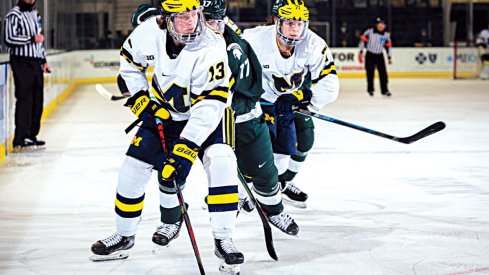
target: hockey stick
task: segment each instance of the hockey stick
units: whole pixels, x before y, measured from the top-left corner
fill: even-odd
[[[96,91],[102,96],[107,99],[112,101],[116,101],[127,98],[127,97],[122,95],[120,96],[113,95],[113,94],[106,89],[100,84],[96,84],[95,87]]]
[[[387,134],[370,129],[360,126],[328,116],[301,109],[298,109],[294,111],[299,113],[337,124],[355,129],[361,131],[384,138],[406,144],[410,144],[416,141],[438,132],[442,130],[446,127],[445,123],[441,121],[437,122],[414,134],[410,136],[406,137],[398,137]]]
[[[245,178],[239,169],[238,170],[238,176],[248,195],[255,205],[258,213],[262,222],[265,236],[266,246],[268,253],[272,259],[278,261],[278,258],[274,248],[273,241],[272,231],[269,223],[264,214],[264,212],[261,207],[248,185]]]
[[[174,180],[173,182],[177,192],[177,196],[179,203],[189,236],[191,242],[201,275],[205,275],[204,269],[197,243],[194,233],[187,210],[181,190],[179,184]],[[164,133],[164,128],[162,120],[156,116],[156,122],[159,135],[161,140],[163,152],[167,153],[166,141]]]

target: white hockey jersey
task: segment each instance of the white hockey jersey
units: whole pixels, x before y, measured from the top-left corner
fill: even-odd
[[[311,89],[313,95],[310,106],[312,110],[316,111],[320,110],[323,106],[333,101],[337,98],[339,90],[339,80],[336,73],[333,57],[325,41],[313,32],[308,29],[304,40],[295,47],[294,52],[291,57],[285,58],[280,54],[276,41],[276,28],[274,24],[270,26],[263,26],[245,30],[242,37],[250,43],[258,57],[263,69],[263,87],[265,91],[262,98],[270,102],[275,102],[280,95],[293,92],[299,89],[303,85],[306,74],[311,73],[312,84]]]
[[[167,31],[159,29],[155,17],[147,20],[137,27],[126,40],[121,49],[120,66],[120,74],[125,81],[128,89],[133,95],[141,90],[148,90],[149,86],[146,77],[146,69],[150,66],[154,68],[152,83],[152,91],[158,102],[170,111],[172,120],[179,121],[189,120],[181,134],[182,137],[191,141],[200,146],[216,128],[224,113],[225,108],[230,105],[229,86],[229,78],[231,74],[228,67],[226,45],[222,36],[207,28],[205,32],[196,43],[186,45],[175,59],[171,59],[168,55],[166,45],[168,37]]]
[[[485,53],[489,53],[489,29],[483,29],[479,34],[476,39],[476,45],[484,47],[484,49]]]

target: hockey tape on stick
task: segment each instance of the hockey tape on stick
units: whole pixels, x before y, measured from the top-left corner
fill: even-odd
[[[127,98],[125,97],[127,96],[118,96],[114,95],[111,93],[100,84],[96,84],[95,87],[96,91],[103,97],[109,100],[114,101],[116,101]]]

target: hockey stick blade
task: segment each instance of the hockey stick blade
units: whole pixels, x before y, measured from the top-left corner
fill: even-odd
[[[400,143],[410,144],[418,140],[438,132],[446,128],[446,124],[444,122],[440,121],[429,126],[424,129],[413,135],[408,137],[400,138],[396,141],[402,142]]]
[[[300,109],[294,111],[308,116],[313,117],[326,121],[340,125],[364,132],[377,136],[391,140],[406,144],[410,144],[414,142],[427,136],[431,135],[444,129],[446,126],[444,122],[439,121],[428,127],[411,136],[407,137],[398,137],[394,136],[374,130],[358,125],[331,117],[322,114],[316,113],[306,110]]]
[[[239,169],[238,170],[238,176],[249,197],[253,202],[255,205],[263,226],[267,251],[270,257],[276,261],[278,261],[278,257],[275,250],[273,242],[272,230],[269,223],[265,216],[264,212],[259,203],[253,194],[251,190],[247,184],[245,179],[243,175]]]
[[[109,100],[114,101],[116,101],[127,98],[125,97],[127,96],[118,96],[114,95],[111,93],[100,84],[96,84],[95,87],[96,91],[103,97]]]

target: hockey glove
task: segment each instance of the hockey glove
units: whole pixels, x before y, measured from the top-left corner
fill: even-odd
[[[358,54],[358,62],[361,64],[363,64],[363,58],[364,60],[363,55],[363,54],[364,53],[360,52]]]
[[[188,175],[193,164],[198,154],[199,146],[192,142],[188,140],[180,139],[174,144],[172,152],[169,154],[168,158],[165,162],[161,173],[161,177],[163,181],[169,181],[176,180],[179,184],[183,183]]]
[[[137,93],[128,99],[124,106],[130,107],[132,112],[139,118],[144,122],[148,121],[154,124],[155,117],[158,117],[164,120],[168,120],[170,117],[170,113],[158,103],[150,99],[148,91],[142,90]]]
[[[290,94],[281,95],[277,100],[274,105],[275,105],[275,110],[279,113],[291,113],[295,109],[299,108],[300,109],[306,109],[310,103],[312,96],[312,91],[308,89],[304,89],[302,90],[298,90]]]

